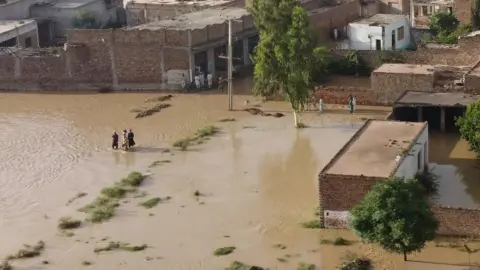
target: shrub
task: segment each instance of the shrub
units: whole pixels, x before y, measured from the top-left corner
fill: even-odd
[[[73,229],[77,228],[81,226],[81,222],[82,221],[73,219],[70,217],[62,217],[59,221],[58,228],[61,229]]]

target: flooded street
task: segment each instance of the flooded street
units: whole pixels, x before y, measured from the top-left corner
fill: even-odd
[[[403,261],[401,255],[390,255],[370,245],[360,243],[347,231],[304,229],[299,223],[315,219],[314,211],[318,204],[317,176],[323,167],[363,123],[365,117],[384,118],[389,112],[388,108],[362,108],[353,117],[337,106],[327,114],[305,113],[301,118],[310,128],[298,130],[293,128],[293,119],[284,102],[270,102],[262,106],[261,110],[287,113],[283,118],[254,116],[239,110],[228,113],[226,95],[175,95],[169,103],[173,105],[152,116],[136,120],[132,110],[153,105],[144,101],[159,94],[0,94],[0,140],[3,146],[0,155],[0,258],[15,252],[25,244],[33,244],[40,240],[46,241],[46,250],[40,257],[12,262],[16,269],[87,269],[81,262],[92,261],[91,269],[153,269],[157,270],[196,269],[222,270],[235,260],[272,269],[294,270],[299,262],[313,263],[326,269],[335,269],[347,251],[370,257],[378,269],[465,270],[461,268]],[[103,187],[109,186],[133,170],[153,173],[139,189],[149,194],[144,198],[130,197],[123,201],[112,219],[102,224],[84,224],[70,237],[60,235],[57,226],[59,217],[68,216],[84,220],[85,215],[77,210],[92,201]],[[411,255],[412,260],[460,264],[467,264],[469,260],[467,253],[454,248],[436,247],[432,244],[420,254]],[[197,129],[210,124],[220,127],[220,133],[203,144],[193,146],[184,152],[172,149],[171,142],[192,135]],[[138,144],[133,152],[110,151],[112,130],[119,132],[132,127]],[[146,244],[151,247],[141,252],[114,251],[95,255],[93,248],[106,245],[108,241],[119,241],[137,245]],[[144,199],[171,196],[172,200],[147,210],[139,205]],[[349,246],[320,245],[320,239],[333,239],[339,236],[356,242]],[[228,256],[214,257],[213,250],[226,246],[235,246],[236,250]],[[247,95],[235,97],[235,108],[243,109],[247,98],[253,104],[255,99]],[[87,196],[68,203],[79,192],[86,192]],[[471,254],[471,262],[480,263],[480,254]],[[236,118],[235,122],[218,122],[227,117]],[[154,167],[150,166],[154,161],[170,161]],[[197,190],[205,196],[193,196]],[[42,265],[42,260],[49,260],[49,265]],[[285,249],[278,248],[274,245],[284,245]]]

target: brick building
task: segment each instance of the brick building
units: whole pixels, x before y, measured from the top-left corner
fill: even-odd
[[[381,120],[368,120],[324,168],[319,175],[320,213],[321,224],[328,228],[348,228],[348,213],[351,208],[358,204],[376,183],[394,177],[412,178],[416,173],[424,170],[428,163],[428,126],[426,122],[420,123],[400,122]]]

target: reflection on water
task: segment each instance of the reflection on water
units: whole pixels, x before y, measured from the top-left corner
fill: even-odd
[[[469,151],[467,142],[461,139],[459,134],[449,133],[444,134],[440,133],[431,133],[429,138],[430,142],[429,156],[433,173],[439,176],[439,194],[435,197],[435,201],[440,204],[457,207],[480,208],[480,164],[473,153]]]

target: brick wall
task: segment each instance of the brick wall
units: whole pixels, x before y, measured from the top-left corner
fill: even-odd
[[[346,219],[339,219],[335,217],[323,216],[323,211],[348,211],[361,201],[376,183],[385,179],[371,178],[360,176],[332,175],[327,175],[319,176],[320,210],[321,222],[325,228],[347,229],[349,225]],[[436,234],[447,236],[480,236],[480,209],[467,209],[436,205],[432,205],[432,210],[439,222],[439,227]]]
[[[439,222],[439,227],[437,233],[441,235],[452,236],[480,236],[480,209],[473,209],[457,208],[437,205],[433,205],[432,209]]]
[[[355,1],[350,1],[338,6],[328,7],[323,7],[309,11],[309,16],[310,26],[314,32],[317,38],[317,41],[323,41],[327,40],[331,38],[331,33],[334,28],[341,30],[351,22],[360,18],[360,5],[358,0],[353,0]]]
[[[420,91],[433,91],[434,87],[434,77],[433,72],[430,74],[410,74],[404,73],[400,74],[396,73],[386,73],[374,71],[371,75],[371,79],[372,93],[377,96],[377,100],[379,104],[391,105],[405,90]]]
[[[356,99],[357,105],[378,105],[378,95],[371,90],[371,88],[363,87],[353,87],[331,86],[323,86],[316,88],[316,95],[317,99],[322,98],[323,102],[327,104],[346,104],[348,100],[350,94],[354,95]]]
[[[455,0],[454,11],[455,14],[458,20],[463,24],[471,24],[472,20],[472,9],[474,5],[474,0]]]

